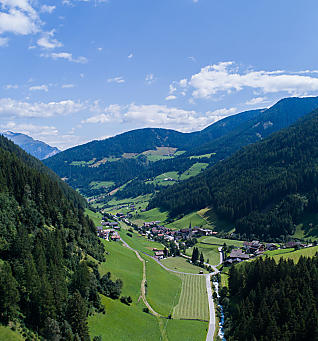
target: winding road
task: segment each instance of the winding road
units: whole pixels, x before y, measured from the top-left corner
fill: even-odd
[[[205,274],[197,274],[182,272],[170,269],[163,265],[159,260],[152,256],[148,255],[153,259],[163,268],[167,271],[179,274],[191,275],[198,276],[206,276],[206,286],[208,298],[209,308],[209,316],[210,314],[209,322],[209,326],[206,341],[213,341],[213,337],[215,332],[215,310],[212,293],[211,284],[211,276],[219,273],[219,270],[213,265],[206,263],[203,264],[211,267],[214,271],[213,273]],[[143,301],[153,315],[159,318],[159,324],[162,334],[164,340],[168,340],[165,330],[162,326],[160,319],[164,317],[153,309],[147,300],[146,295],[145,282],[146,284],[146,266],[145,261],[140,255],[138,251],[134,249],[126,242],[121,238],[122,244],[134,252],[139,260],[143,263],[143,278],[141,284],[141,296]],[[219,248],[218,250],[220,254],[220,263],[216,266],[221,265],[223,261],[222,252],[222,248]],[[183,254],[181,255],[186,258],[191,258]]]

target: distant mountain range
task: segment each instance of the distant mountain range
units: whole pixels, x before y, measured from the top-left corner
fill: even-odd
[[[160,189],[160,185],[167,186],[184,180],[189,177],[197,175],[201,171],[227,158],[244,146],[260,141],[277,131],[289,126],[305,115],[318,108],[318,97],[309,97],[307,98],[287,98],[281,100],[270,108],[247,111],[228,117],[213,124],[201,131],[190,133],[183,133],[168,129],[150,128],[134,130],[100,141],[95,141],[66,150],[45,160],[45,164],[52,169],[60,176],[66,179],[70,185],[81,190],[87,196],[105,193],[106,194],[121,186],[125,185],[127,192],[130,196],[134,193],[138,195],[153,192]],[[170,180],[160,183],[158,177],[170,172],[174,172],[174,180],[165,175]],[[123,196],[119,190],[118,195]],[[98,185],[103,183],[102,188]]]
[[[60,153],[60,151],[58,148],[49,146],[49,145],[41,141],[37,140],[35,140],[31,137],[27,135],[20,133],[16,133],[9,131],[8,131],[1,133],[1,134],[12,141],[19,146],[28,153],[37,158],[41,160],[42,160]]]

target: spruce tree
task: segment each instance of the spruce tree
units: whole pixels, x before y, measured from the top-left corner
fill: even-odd
[[[85,301],[77,289],[70,298],[68,302],[67,311],[66,317],[72,328],[73,333],[78,335],[82,341],[88,341],[90,340],[87,322],[87,307]]]

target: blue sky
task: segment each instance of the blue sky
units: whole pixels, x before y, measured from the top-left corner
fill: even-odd
[[[246,0],[151,0],[46,0],[0,0],[0,130],[10,130],[24,133],[63,149],[95,139],[105,138],[132,129],[146,127],[164,127],[186,132],[199,130],[224,117],[249,109],[267,107],[283,97],[318,95],[318,46],[316,42],[318,27],[316,23],[318,4],[317,0],[268,0],[264,1]]]

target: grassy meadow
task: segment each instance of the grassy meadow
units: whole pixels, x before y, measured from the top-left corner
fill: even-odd
[[[182,272],[197,274],[201,271],[206,274],[209,272],[200,267],[194,265],[188,262],[185,258],[181,257],[170,257],[166,259],[164,259],[161,261],[163,265],[172,270]]]
[[[151,258],[144,255],[142,256],[146,261],[147,285],[147,299],[149,303],[153,308],[156,311],[162,315],[167,316],[172,313],[174,307],[179,300],[182,284],[182,280],[175,274],[164,269],[159,265]]]
[[[182,280],[182,288],[180,298],[178,303],[175,307],[173,311],[173,317],[176,318],[194,319],[209,320],[209,312],[207,296],[206,285],[206,276],[185,275],[181,274],[177,276],[179,276]]]
[[[314,247],[311,247],[285,253],[281,254],[277,254],[272,256],[275,260],[277,262],[279,262],[280,258],[287,259],[291,259],[296,263],[298,262],[300,257],[302,256],[307,257],[314,257],[315,255],[318,251],[318,246]],[[278,250],[281,251],[283,250]]]

